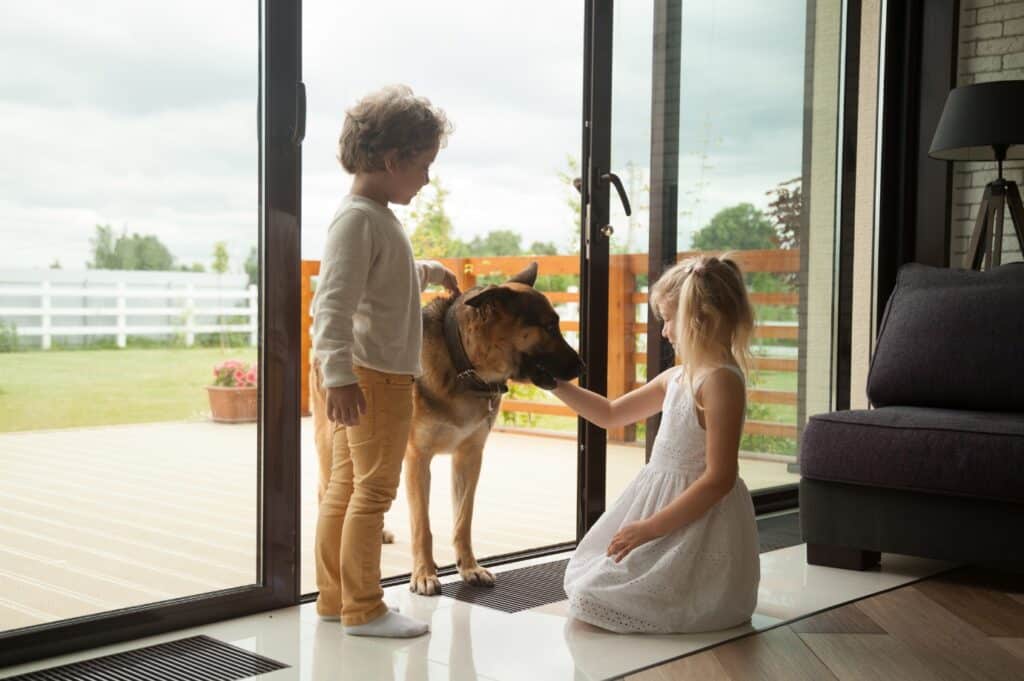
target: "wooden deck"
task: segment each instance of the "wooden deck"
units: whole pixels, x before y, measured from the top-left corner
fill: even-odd
[[[252,583],[256,576],[256,426],[226,425],[197,421],[0,434],[0,631]],[[478,491],[474,528],[475,548],[480,557],[573,540],[575,531],[576,448],[573,440],[496,432],[489,441]],[[302,482],[302,591],[316,590],[310,551],[316,522],[316,469],[310,420],[304,418]],[[431,511],[438,564],[452,563],[449,458],[440,456],[434,461]],[[384,548],[382,567],[385,577],[410,571],[408,517],[403,491],[385,520],[398,539]],[[643,463],[643,448],[611,444],[608,453],[608,495],[617,496]],[[782,463],[743,459],[740,472],[751,489],[796,481]]]

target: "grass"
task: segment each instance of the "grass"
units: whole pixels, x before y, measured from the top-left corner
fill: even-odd
[[[93,350],[0,353],[0,432],[136,423],[205,418],[208,413],[208,402],[204,387],[210,383],[214,364],[229,357],[254,362],[257,356],[256,348],[147,349]]]
[[[39,352],[0,353],[0,432],[49,429],[206,418],[209,411],[205,387],[210,382],[213,364],[228,358],[256,361],[256,348],[130,348],[124,349],[100,349]],[[571,432],[577,428],[574,417],[520,414],[502,416],[498,424]],[[751,387],[776,390],[796,391],[797,375],[791,372],[761,371],[751,375]],[[796,408],[788,405],[762,405],[752,404],[747,418],[786,423],[796,422]],[[795,440],[746,435],[743,449],[783,453],[795,453]],[[553,396],[534,388],[516,385],[512,390],[516,398],[557,401]]]
[[[503,413],[498,422],[499,425],[568,432],[576,431],[576,419],[569,417],[520,413]],[[790,438],[758,435],[745,435],[741,446],[743,450],[790,455],[796,454],[796,441]],[[797,374],[793,372],[759,371],[752,374],[749,382],[751,388],[797,392]],[[747,419],[792,424],[796,422],[797,410],[795,406],[787,405],[750,403],[747,412]],[[557,399],[545,392],[528,386],[514,385],[510,396],[517,399],[525,399],[558,403]],[[637,426],[637,438],[642,441],[644,435],[643,424]]]

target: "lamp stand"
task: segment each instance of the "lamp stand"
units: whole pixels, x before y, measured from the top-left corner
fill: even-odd
[[[1024,208],[1017,184],[1002,177],[1002,169],[1005,146],[996,148],[999,177],[986,185],[966,259],[964,263],[974,270],[980,270],[983,258],[986,270],[1001,264],[1004,218],[1005,210],[1009,209],[1010,217],[1022,254],[1024,254]]]

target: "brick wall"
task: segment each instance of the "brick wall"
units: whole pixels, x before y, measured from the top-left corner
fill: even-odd
[[[1024,0],[962,0],[959,33],[959,48],[958,85],[962,85],[999,80],[1024,79]],[[996,163],[955,162],[954,167],[954,183],[951,242],[951,265],[961,267],[974,225],[985,184],[996,177]],[[1003,262],[1023,259],[1007,215],[1004,229]],[[1004,176],[1024,187],[1024,161],[1012,161],[1004,164]]]

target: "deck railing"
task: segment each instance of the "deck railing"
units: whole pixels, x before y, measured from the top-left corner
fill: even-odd
[[[648,300],[646,288],[637,286],[638,279],[647,273],[647,254],[611,255],[609,287],[608,390],[609,397],[617,397],[642,384],[646,374],[646,354],[643,350],[647,332],[646,307]],[[462,291],[472,287],[482,278],[511,276],[533,262],[538,261],[540,276],[559,275],[579,276],[579,257],[575,255],[513,256],[450,258],[440,260],[447,268],[457,273]],[[792,274],[799,271],[799,250],[766,250],[734,251],[735,258],[746,273]],[[573,412],[559,402],[506,397],[501,404],[501,412],[541,415],[572,416]],[[798,322],[758,322],[754,342],[798,339]],[[798,361],[793,351],[790,356],[769,356],[755,348],[753,370],[797,373]],[[745,434],[796,438],[796,423],[754,420],[746,420]],[[797,394],[793,391],[763,389],[755,387],[748,392],[749,401],[756,404],[797,405]],[[750,296],[753,305],[797,308],[798,293],[788,292],[752,292]],[[302,412],[308,414],[308,378],[311,318],[306,315],[302,330]],[[302,264],[302,310],[308,315],[314,289],[313,280],[319,273],[320,261],[304,260]],[[555,306],[580,302],[578,291],[544,291],[543,278],[537,284]],[[609,438],[614,441],[632,441],[636,439],[634,427],[609,430]],[[573,335],[579,331],[579,319],[563,318],[561,325],[562,331]],[[429,290],[422,297],[423,303],[443,293]],[[694,254],[679,253],[680,259]]]

